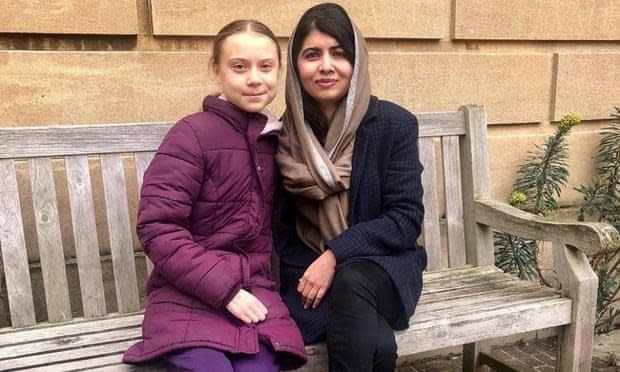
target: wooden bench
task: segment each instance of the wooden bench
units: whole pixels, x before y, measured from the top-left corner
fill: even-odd
[[[7,293],[11,327],[0,329],[0,370],[128,370],[137,369],[120,364],[122,352],[140,338],[141,330],[144,278],[151,267],[139,251],[134,234],[136,194],[144,171],[170,124],[115,124],[89,126],[13,128],[0,129],[0,241],[2,256],[0,307],[2,312],[3,293]],[[611,226],[597,223],[560,223],[552,222],[489,199],[490,181],[485,112],[481,107],[467,106],[455,112],[420,114],[420,156],[425,168],[423,179],[425,194],[424,244],[429,255],[423,295],[409,330],[396,332],[400,356],[464,344],[464,370],[478,370],[493,338],[553,327],[561,327],[558,369],[562,371],[590,371],[593,328],[596,305],[597,279],[584,255],[617,249],[620,245],[618,234]],[[494,266],[492,228],[552,243],[562,291],[555,290],[505,274]],[[326,371],[325,345],[312,345],[307,347],[311,360],[305,370]],[[101,279],[111,262],[113,269],[113,287]],[[37,281],[30,278],[40,272],[45,290],[39,290]],[[79,281],[79,294],[71,296],[69,288],[75,288]],[[27,244],[28,239],[38,244],[38,252]],[[23,226],[27,215],[35,222]],[[114,288],[115,294],[106,294],[106,288]],[[445,227],[444,242],[439,235]]]

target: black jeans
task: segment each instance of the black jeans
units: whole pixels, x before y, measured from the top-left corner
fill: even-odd
[[[397,348],[393,331],[387,321],[397,316],[400,309],[397,291],[387,273],[380,266],[370,261],[364,260],[348,264],[336,273],[331,290],[331,302],[329,310],[329,319],[327,335],[327,342],[329,361],[329,371],[334,372],[348,371],[361,372],[394,372],[397,353]]]

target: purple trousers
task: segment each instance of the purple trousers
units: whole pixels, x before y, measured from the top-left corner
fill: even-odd
[[[197,372],[201,371],[218,372],[279,372],[279,364],[277,360],[277,354],[268,346],[259,342],[259,352],[256,354],[230,354],[212,348],[202,347],[182,349],[165,354],[160,358],[166,363],[168,371],[175,372]]]

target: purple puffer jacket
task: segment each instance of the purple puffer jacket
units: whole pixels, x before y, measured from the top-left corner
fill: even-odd
[[[270,345],[278,352],[282,369],[292,369],[303,365],[307,359],[301,335],[275,288],[269,269],[272,241],[270,218],[278,171],[274,160],[276,137],[262,133],[268,118],[260,113],[246,113],[227,101],[210,96],[204,99],[203,111],[184,118],[171,128],[145,173],[138,213],[138,235],[144,250],[155,266],[147,284],[148,299],[142,328],[143,340],[125,351],[123,361],[129,363],[147,361],[173,350],[190,347],[208,347],[232,353],[257,353],[259,340]],[[256,296],[268,309],[267,319],[256,325],[246,325],[226,311],[225,307],[242,287]]]

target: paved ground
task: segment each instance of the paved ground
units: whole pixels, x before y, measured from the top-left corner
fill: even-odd
[[[556,350],[557,350],[556,338],[548,338],[513,344],[494,349],[493,352],[511,362],[519,369],[540,371],[541,372],[554,372]],[[607,335],[597,336],[595,340],[593,363],[593,372],[605,372],[620,371],[620,328]],[[397,372],[416,372],[461,371],[462,363],[461,355],[453,355],[410,361],[398,369]]]

